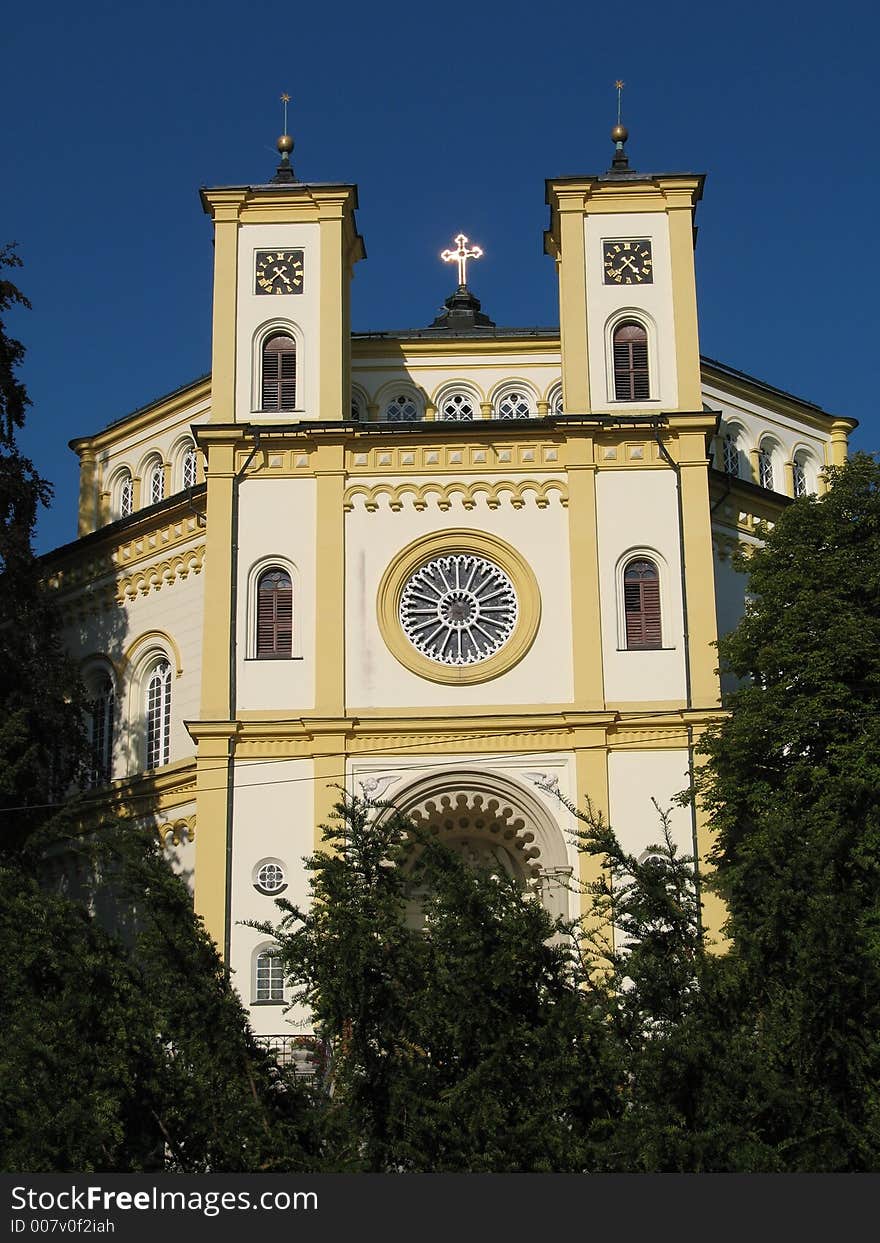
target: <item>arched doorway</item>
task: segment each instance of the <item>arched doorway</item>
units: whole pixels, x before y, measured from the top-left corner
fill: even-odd
[[[531,791],[506,775],[475,769],[435,773],[412,781],[403,776],[386,790],[382,797],[421,828],[437,836],[441,841],[471,862],[515,878],[524,887],[539,893],[550,915],[568,917],[571,866],[562,829],[546,805]]]

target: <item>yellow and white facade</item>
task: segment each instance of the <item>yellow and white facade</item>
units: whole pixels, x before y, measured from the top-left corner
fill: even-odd
[[[366,253],[356,228],[356,188],[285,181],[202,192],[215,240],[212,374],[74,444],[81,461],[80,539],[50,555],[51,572],[87,682],[112,687],[111,790],[134,817],[154,819],[194,889],[196,907],[228,960],[259,1034],[283,1029],[280,1001],[257,975],[262,939],[241,922],[273,916],[273,892],[302,903],[308,892],[302,858],[313,850],[342,788],[395,802],[458,846],[538,883],[550,909],[573,914],[567,878],[589,870],[571,845],[572,816],[558,797],[603,811],[627,847],[643,851],[659,834],[652,798],[664,806],[686,785],[699,732],[722,710],[714,640],[739,616],[744,588],[729,554],[798,492],[822,488],[822,468],[843,460],[852,423],[700,356],[694,269],[694,217],[703,179],[688,175],[641,175],[630,171],[548,182],[545,247],[559,275],[560,329],[510,330],[470,324],[364,336],[350,332],[352,272]],[[261,659],[255,636],[261,575],[280,568],[293,586],[293,630],[283,658]],[[279,332],[296,344],[296,399],[284,412],[264,410],[261,369],[266,341]],[[627,571],[636,563],[654,566],[654,640],[633,644]],[[619,326],[638,326],[648,375],[638,396],[621,396],[615,370]],[[301,256],[302,291],[268,298],[258,291],[254,267],[267,252]],[[605,279],[608,242],[650,241],[651,279],[618,284]],[[672,825],[681,843],[705,856],[709,846],[698,812],[675,808]],[[167,713],[167,749],[147,755],[147,709]],[[462,654],[468,625],[486,616],[484,650]],[[424,617],[436,612],[441,638],[432,640]],[[706,923],[717,930],[720,912],[708,906]]]

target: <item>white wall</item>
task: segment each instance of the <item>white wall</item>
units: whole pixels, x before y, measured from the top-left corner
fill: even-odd
[[[690,808],[672,807],[672,798],[689,785],[687,749],[668,750],[612,751],[608,761],[609,789],[609,821],[625,851],[639,856],[648,846],[662,842],[662,828],[658,814],[651,800],[655,799],[664,811],[671,808],[670,819],[673,841],[686,854],[693,854],[693,834]]]
[[[602,634],[606,700],[610,702],[684,700],[686,693],[681,596],[680,548],[675,474],[670,468],[639,468],[599,471],[597,475],[597,505]],[[662,650],[627,651],[622,640],[620,623],[621,561],[630,551],[653,555],[661,573]]]

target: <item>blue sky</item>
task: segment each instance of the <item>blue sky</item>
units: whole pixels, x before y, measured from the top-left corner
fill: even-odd
[[[2,96],[6,193],[0,203],[0,240],[17,240],[26,267],[16,277],[34,305],[9,324],[29,349],[24,375],[34,404],[24,446],[56,488],[56,504],[40,521],[38,547],[43,551],[75,536],[77,462],[66,443],[208,371],[210,358],[211,228],[197,198],[199,185],[260,183],[272,174],[280,122],[278,94],[290,91],[295,168],[301,179],[356,181],[368,258],[357,270],[352,301],[355,330],[426,325],[453,286],[451,270],[436,257],[460,229],[485,249],[471,285],[499,325],[552,325],[558,321],[554,266],[542,252],[545,177],[606,169],[615,109],[614,79],[623,77],[631,162],[638,170],[707,172],[697,251],[702,352],[861,421],[855,445],[880,449],[880,420],[872,387],[877,374],[877,10],[867,3],[698,5],[679,3],[475,3],[470,5],[249,3],[156,0],[149,5],[49,1],[7,13]]]

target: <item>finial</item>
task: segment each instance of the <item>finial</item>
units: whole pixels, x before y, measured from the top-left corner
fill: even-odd
[[[454,240],[458,247],[454,250],[448,249],[443,251],[440,256],[442,260],[447,262],[456,261],[458,265],[458,277],[459,289],[467,286],[466,273],[467,262],[471,259],[479,259],[483,254],[482,248],[475,245],[469,248],[467,244],[469,239],[461,232]]]
[[[627,171],[629,166],[624,146],[628,138],[628,130],[621,120],[622,98],[622,91],[625,85],[624,81],[616,80],[614,84],[618,94],[617,107],[617,124],[612,128],[611,135],[612,140],[615,144],[615,152],[612,162],[612,171]]]
[[[280,97],[282,108],[282,119],[283,131],[277,140],[276,146],[281,156],[281,160],[277,168],[275,177],[271,180],[275,183],[292,182],[296,179],[290,161],[290,155],[294,147],[294,141],[288,132],[287,109],[291,97],[285,92]]]

